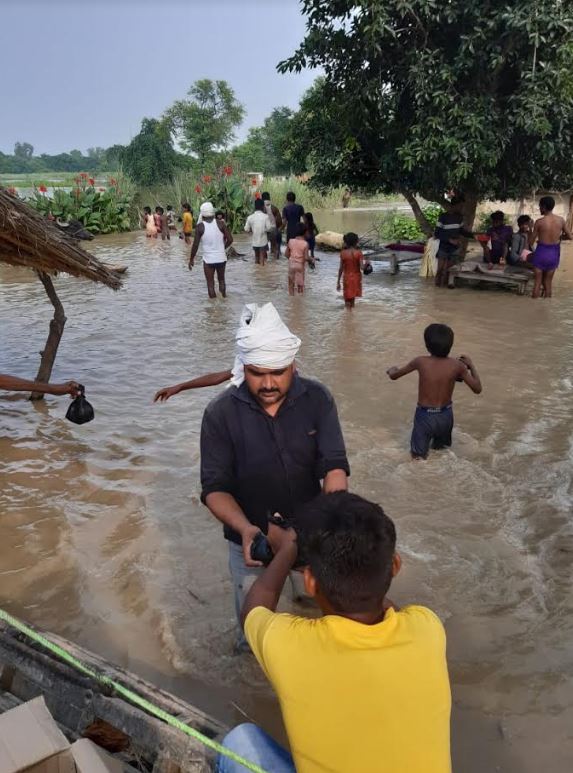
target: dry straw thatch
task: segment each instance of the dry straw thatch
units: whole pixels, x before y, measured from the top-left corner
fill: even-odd
[[[21,200],[0,187],[0,261],[13,265],[26,267],[42,273],[53,275],[61,272],[103,283],[113,289],[118,289],[121,285],[121,281],[112,271],[86,251],[80,247],[77,241],[69,237],[54,224]]]

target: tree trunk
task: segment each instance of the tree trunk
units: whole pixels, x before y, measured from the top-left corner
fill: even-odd
[[[569,198],[569,206],[568,213],[566,218],[566,222],[567,226],[570,230],[573,228],[573,194],[571,194]]]
[[[411,207],[416,220],[422,231],[428,238],[432,236],[434,230],[426,218],[414,194],[410,191],[408,189],[400,188],[399,191],[409,203]]]
[[[53,319],[50,322],[49,334],[44,349],[41,353],[41,360],[39,369],[35,379],[36,382],[47,383],[50,379],[54,362],[65,325],[66,319],[63,306],[56,292],[51,279],[48,275],[42,272],[37,273],[55,310]],[[43,399],[43,393],[39,392],[34,392],[30,395],[32,400],[38,400]]]
[[[464,204],[462,212],[463,218],[463,224],[466,229],[472,231],[474,226],[477,208],[479,201],[477,194],[474,192],[470,191],[468,192],[464,192]],[[465,257],[468,247],[468,242],[465,238],[462,243],[462,255]]]

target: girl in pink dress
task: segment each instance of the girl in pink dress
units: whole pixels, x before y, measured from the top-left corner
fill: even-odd
[[[313,262],[309,255],[309,248],[305,237],[306,227],[303,223],[299,223],[297,229],[297,237],[289,239],[285,254],[288,260],[288,278],[289,294],[294,296],[295,290],[300,294],[304,293],[304,286],[305,266],[307,262],[312,266]]]

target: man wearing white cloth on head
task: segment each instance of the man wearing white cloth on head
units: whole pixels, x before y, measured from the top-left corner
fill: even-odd
[[[252,547],[268,530],[268,519],[276,513],[291,519],[299,506],[320,494],[346,489],[349,467],[335,403],[329,391],[319,382],[300,377],[296,371],[294,360],[302,342],[284,324],[273,305],[269,303],[261,306],[250,304],[245,307],[236,337],[237,353],[230,387],[208,405],[203,418],[201,434],[201,466],[202,500],[223,525],[225,538],[229,541],[230,567],[234,588],[237,619],[249,587],[262,570],[262,563],[252,558]]]

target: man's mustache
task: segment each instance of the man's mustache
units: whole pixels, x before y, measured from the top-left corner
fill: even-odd
[[[275,388],[270,389],[262,388],[258,390],[258,394],[270,394],[279,393],[279,389]]]

